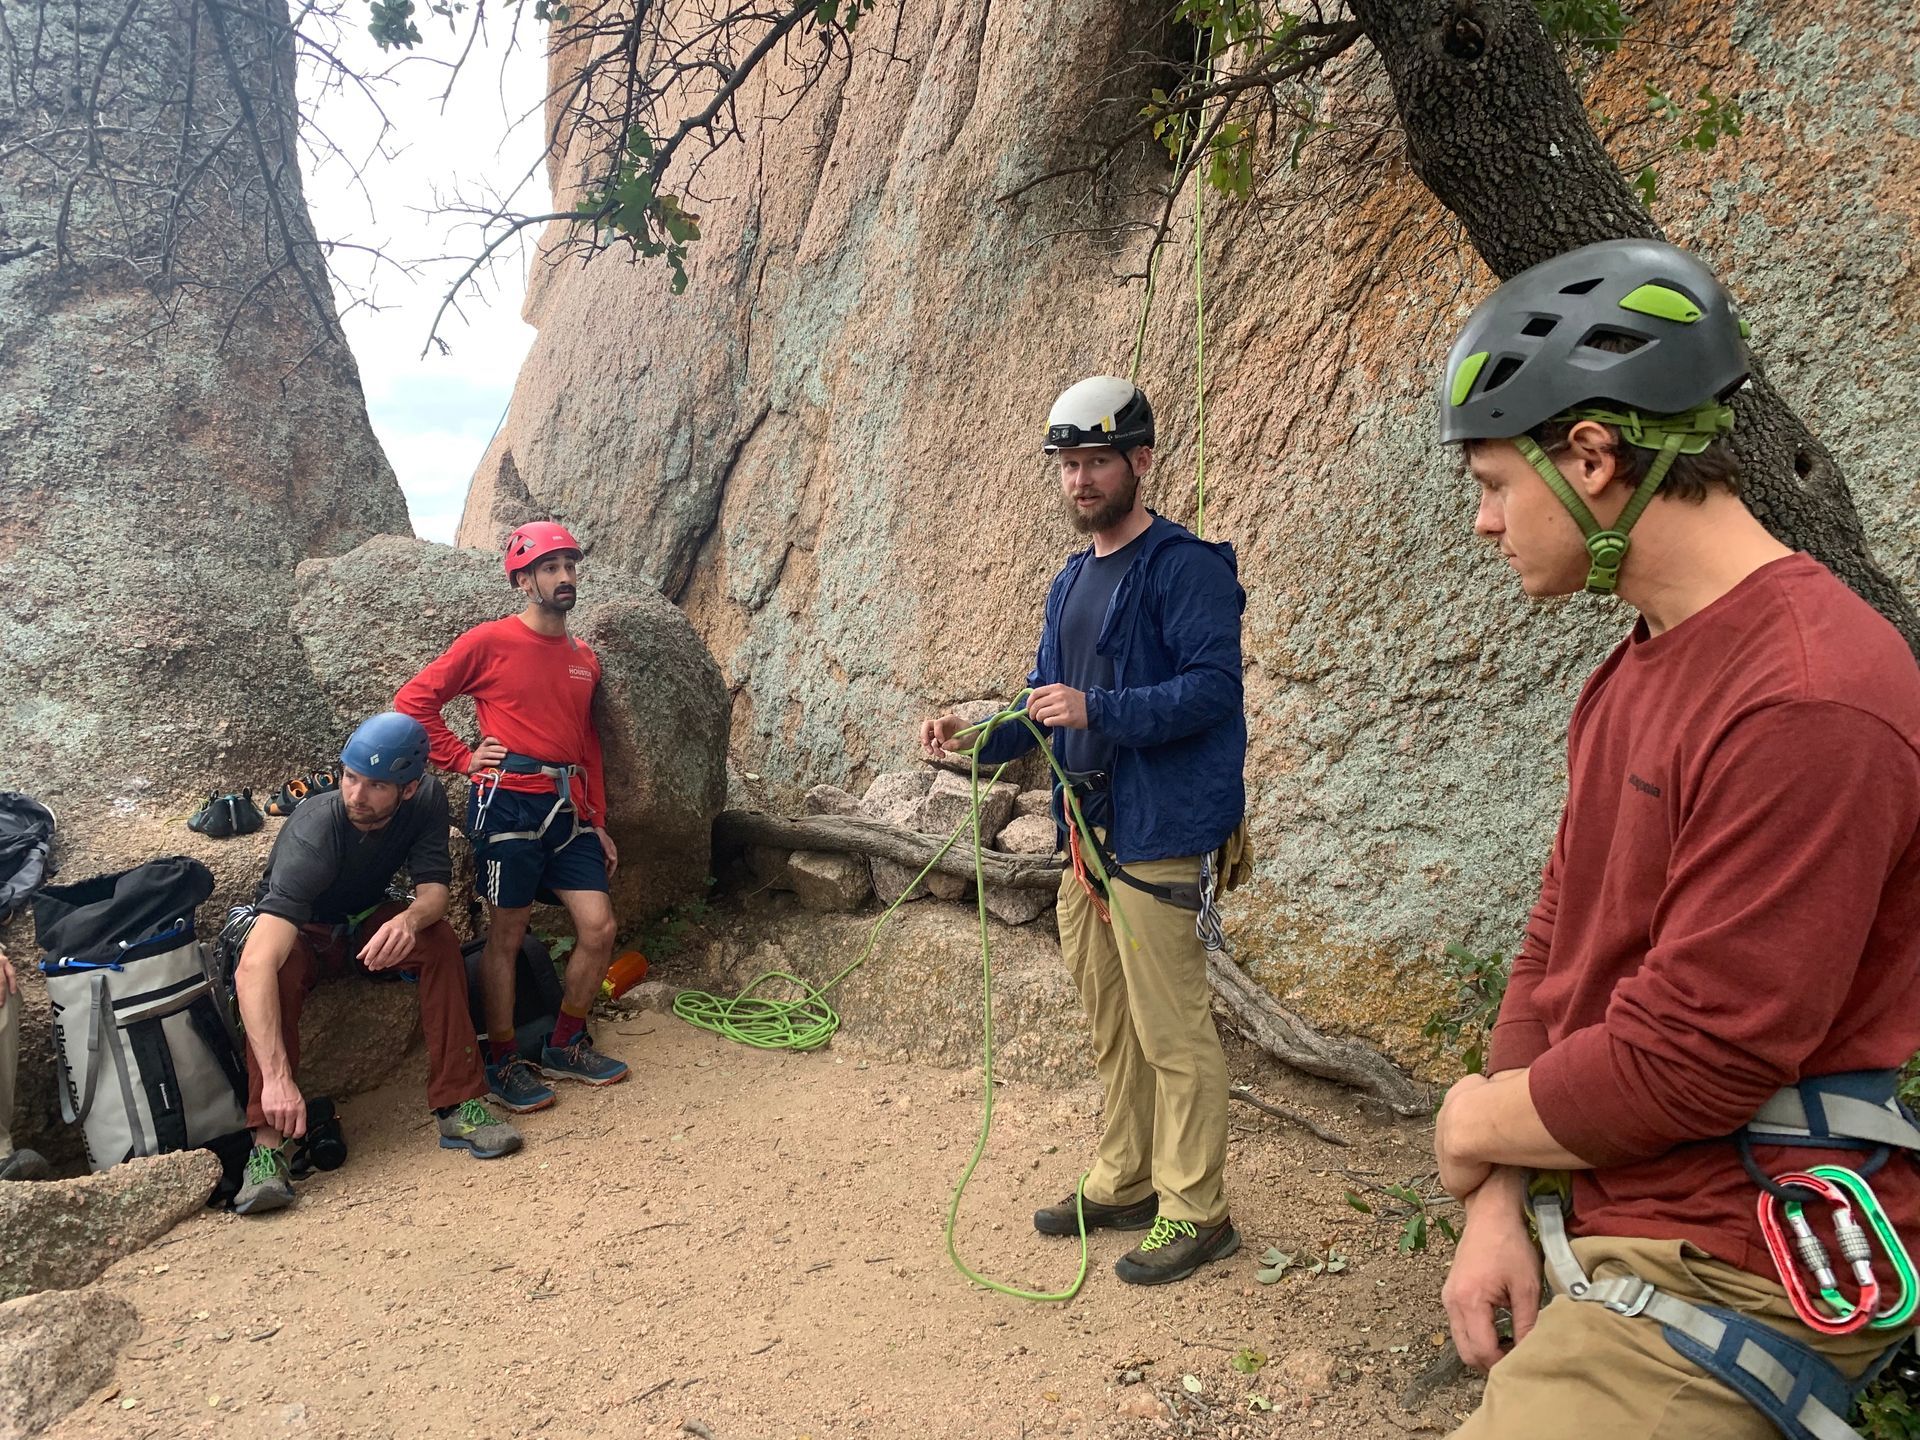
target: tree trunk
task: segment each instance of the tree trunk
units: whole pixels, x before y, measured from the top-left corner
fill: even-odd
[[[1616,237],[1661,237],[1661,232],[1592,130],[1581,102],[1530,0],[1350,0],[1388,72],[1415,174],[1463,224],[1478,253],[1501,280],[1579,245]],[[1781,542],[1810,552],[1893,623],[1920,657],[1920,615],[1871,556],[1850,494],[1833,457],[1768,383],[1756,359],[1756,373],[1733,401],[1738,423],[1731,442],[1740,462],[1744,495],[1755,514]]]

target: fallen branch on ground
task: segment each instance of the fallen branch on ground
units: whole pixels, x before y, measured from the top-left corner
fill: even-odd
[[[1258,1098],[1245,1085],[1233,1085],[1229,1091],[1230,1098],[1240,1100],[1267,1114],[1307,1130],[1323,1141],[1336,1146],[1347,1147],[1351,1142],[1326,1130],[1307,1117],[1295,1111]]]
[[[1210,953],[1207,967],[1213,985],[1248,1038],[1289,1067],[1351,1086],[1384,1101],[1399,1115],[1412,1117],[1429,1115],[1433,1104],[1426,1088],[1409,1079],[1387,1056],[1362,1041],[1353,1038],[1325,1036],[1283,1006],[1225,956]]]
[[[889,860],[914,870],[922,868],[944,842],[944,837],[922,834],[899,826],[860,816],[808,816],[785,819],[751,811],[727,810],[715,820],[715,839],[720,846],[756,844],[791,850],[818,850],[857,854]],[[988,883],[1022,889],[1056,889],[1064,866],[1052,857],[1008,854],[989,850],[981,853],[981,870]],[[934,866],[936,873],[971,879],[975,871],[969,842],[956,844]]]

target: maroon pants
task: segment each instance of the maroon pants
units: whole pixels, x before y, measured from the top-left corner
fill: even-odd
[[[421,933],[409,958],[395,970],[417,973],[420,1011],[429,1060],[428,1104],[437,1109],[485,1094],[487,1086],[469,1010],[466,971],[457,936],[443,920]],[[299,1018],[305,997],[323,976],[339,974],[356,965],[357,950],[390,918],[406,908],[397,903],[382,906],[343,940],[330,925],[301,926],[278,976],[282,1039],[290,1067],[297,1073],[299,1061]],[[258,1128],[265,1123],[261,1105],[263,1074],[251,1044],[246,1048],[249,1077],[248,1125]]]

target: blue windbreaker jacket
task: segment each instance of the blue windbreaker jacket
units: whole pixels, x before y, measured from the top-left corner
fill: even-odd
[[[1146,543],[1119,583],[1097,642],[1097,651],[1114,662],[1115,688],[1087,692],[1088,725],[1118,745],[1112,773],[1113,820],[1107,846],[1122,864],[1211,853],[1226,842],[1245,812],[1244,765],[1246,745],[1240,630],[1245,601],[1232,545],[1205,541],[1157,514],[1144,536]],[[1072,555],[1049,588],[1042,634],[1028,687],[1061,682],[1058,627],[1066,597],[1091,548]],[[1019,757],[1035,743],[1026,725],[1001,726],[980,749],[982,766]]]

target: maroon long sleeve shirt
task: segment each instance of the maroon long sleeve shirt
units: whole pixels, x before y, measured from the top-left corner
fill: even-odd
[[[1590,678],[1570,721],[1568,802],[1493,1036],[1489,1070],[1529,1067],[1532,1099],[1553,1139],[1597,1168],[1574,1174],[1574,1233],[1688,1239],[1719,1259],[1770,1277],[1775,1273],[1755,1218],[1756,1193],[1728,1139],[1776,1089],[1810,1075],[1900,1067],[1920,1046],[1920,672],[1899,633],[1809,556],[1793,555],[1765,566],[1715,603],[1658,637],[1641,624]],[[1920,1240],[1920,1167],[1897,1155],[1872,1182],[1896,1225]],[[1761,1148],[1759,1160],[1772,1173],[1823,1161],[1858,1164],[1861,1157]]]

